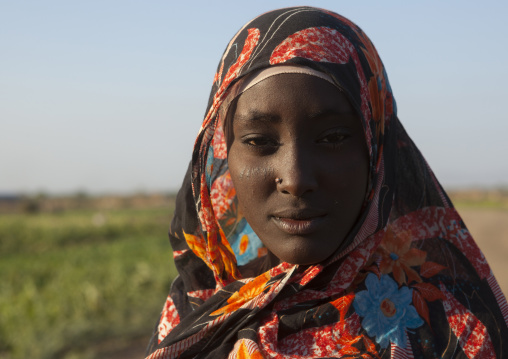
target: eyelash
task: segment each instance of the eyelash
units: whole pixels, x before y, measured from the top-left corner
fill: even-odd
[[[250,136],[243,139],[242,142],[246,145],[256,150],[261,151],[269,151],[273,150],[280,145],[279,142],[266,136],[260,135],[255,136]],[[334,130],[327,133],[315,142],[333,148],[331,149],[339,148],[343,143],[349,137],[349,133],[343,130]]]
[[[258,136],[256,137],[250,137],[243,139],[243,143],[249,146],[255,147],[270,146],[276,146],[278,143],[275,141],[263,136]]]
[[[333,148],[337,148],[341,146],[344,141],[349,137],[349,134],[345,133],[344,131],[340,131],[336,130],[323,136],[318,142],[324,144]]]
[[[268,155],[276,151],[279,144],[278,142],[269,138],[265,136],[254,136],[248,137],[243,139],[242,141],[244,145],[261,155]]]

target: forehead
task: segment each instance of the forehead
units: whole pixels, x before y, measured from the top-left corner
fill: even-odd
[[[248,89],[237,98],[237,102],[235,110],[235,117],[238,115],[247,115],[251,112],[257,112],[293,110],[297,108],[301,109],[304,108],[310,112],[314,111],[331,110],[342,113],[355,114],[354,110],[346,96],[340,89],[324,79],[310,75],[304,74],[280,74],[270,77],[262,81]]]

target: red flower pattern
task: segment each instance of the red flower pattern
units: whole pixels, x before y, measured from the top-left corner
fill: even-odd
[[[302,30],[288,37],[274,49],[270,58],[270,64],[273,65],[282,63],[294,57],[300,57],[319,62],[330,62],[343,64],[348,62],[350,56],[354,53],[354,49],[351,43],[341,34],[336,30],[325,27],[318,27]]]
[[[212,185],[210,193],[212,205],[216,217],[219,221],[228,210],[234,200],[236,193],[229,171],[228,171],[214,181]]]
[[[162,312],[158,327],[158,342],[160,343],[175,326],[180,323],[180,318],[177,312],[172,299],[170,296],[168,296]]]
[[[443,304],[449,324],[455,335],[458,339],[463,351],[468,358],[496,358],[496,356],[490,336],[482,322],[470,311],[466,308],[449,292],[441,284],[441,290],[445,296]]]

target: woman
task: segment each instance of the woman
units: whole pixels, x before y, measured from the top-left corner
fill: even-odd
[[[308,7],[294,7],[267,12],[245,25],[231,40],[218,67],[203,125],[196,141],[191,165],[178,196],[175,215],[169,233],[179,277],[174,281],[149,348],[149,358],[300,358],[360,357],[364,358],[443,357],[492,358],[508,354],[502,339],[508,339],[508,305],[487,263],[421,154],[405,132],[396,115],[396,107],[384,67],[369,39],[354,23],[330,11]]]

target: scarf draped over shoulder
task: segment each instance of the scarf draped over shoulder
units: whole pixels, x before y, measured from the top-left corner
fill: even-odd
[[[169,232],[178,277],[174,280],[148,350],[148,358],[489,358],[508,356],[508,306],[488,263],[422,155],[405,131],[397,116],[396,105],[384,66],[370,40],[358,26],[336,13],[311,7],[293,7],[268,12],[247,23],[229,43],[218,66],[204,119],[195,143],[191,164],[177,198],[176,210]],[[229,172],[221,106],[238,80],[255,71],[281,65],[304,66],[324,74],[344,92],[361,119],[369,153],[369,184],[364,208],[357,223],[342,245],[325,262],[307,266],[282,263],[256,276],[248,277],[239,268],[253,267],[262,263],[267,250],[238,210],[236,194]]]

